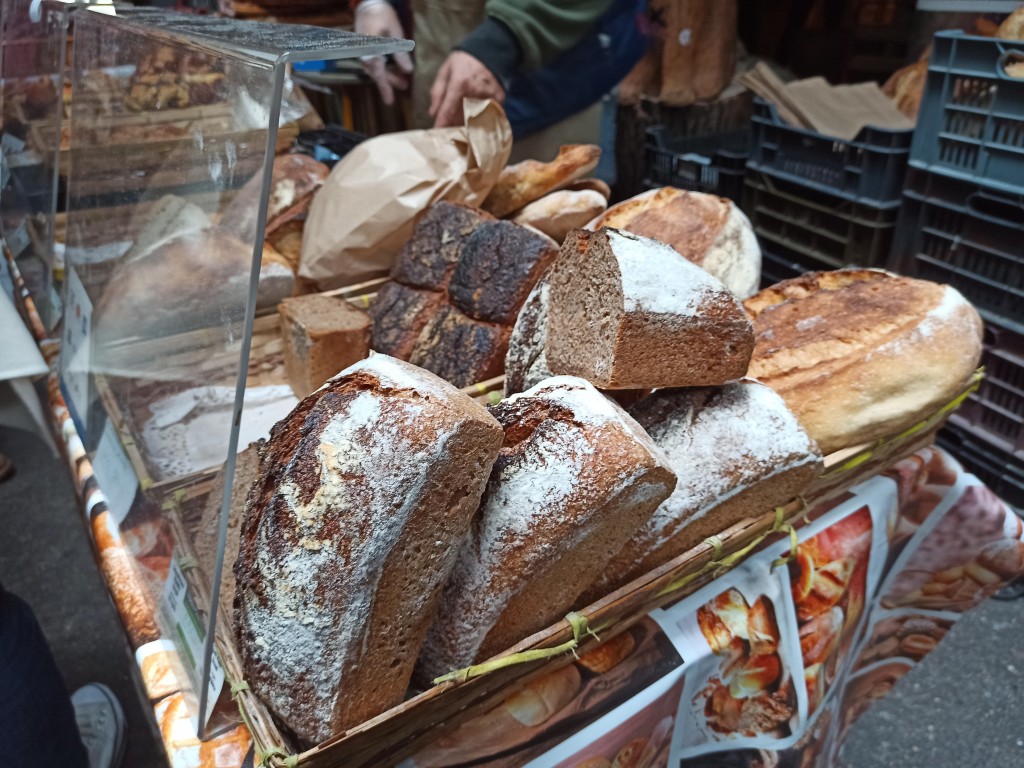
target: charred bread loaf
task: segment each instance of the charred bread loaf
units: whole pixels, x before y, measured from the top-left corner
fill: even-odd
[[[674,491],[611,561],[584,598],[597,599],[694,547],[709,536],[718,534],[744,518],[763,513],[799,497],[822,470],[822,459],[816,446],[777,394],[764,384],[747,379],[720,387],[660,390],[639,401],[629,411],[666,456],[678,480]]]
[[[434,291],[444,291],[460,257],[467,240],[480,225],[495,220],[489,214],[474,208],[441,200],[425,211],[417,222],[412,235],[403,248],[392,270],[391,280],[414,287]]]
[[[490,409],[504,428],[504,444],[489,479],[485,494],[442,597],[441,607],[421,653],[417,675],[421,682],[490,657],[565,616],[583,590],[606,568],[608,558],[619,550],[671,492],[676,481],[660,451],[624,411],[582,379],[557,376]]]
[[[547,348],[548,366],[557,374],[581,376],[602,389],[631,389],[720,385],[745,375],[753,346],[753,329],[738,300],[716,279],[679,255],[672,247],[649,238],[603,228],[596,232],[576,230],[567,238],[552,271]]]
[[[409,361],[434,373],[458,387],[464,387],[500,375],[508,345],[511,329],[507,326],[483,322],[468,317],[450,305],[442,304],[439,310],[423,329],[417,339],[409,356]]]
[[[665,187],[648,191],[615,205],[586,225],[591,230],[609,227],[656,239],[672,246],[685,258],[717,278],[732,292],[743,300],[758,291],[761,268],[761,252],[750,221],[733,201],[713,195]]]
[[[371,338],[371,349],[404,360],[408,360],[420,334],[442,306],[445,297],[439,292],[413,288],[397,282],[387,282],[379,289],[369,309],[373,324]]]
[[[952,287],[878,271],[851,269],[807,274],[765,289],[744,304],[755,326],[756,345],[748,374],[776,390],[825,454],[903,431],[945,406],[960,393],[979,363],[982,347],[982,323],[974,307]]]
[[[555,159],[549,162],[527,160],[505,167],[483,205],[484,210],[500,218],[507,216],[549,193],[562,188],[577,180],[584,178],[597,166],[601,153],[599,146],[588,145],[566,145],[561,147]]]
[[[418,652],[502,442],[502,428],[479,404],[430,373],[387,356],[375,355],[350,367],[306,399],[272,429],[270,440],[260,445],[260,474],[248,497],[235,570],[237,585],[234,620],[246,680],[274,715],[303,746],[318,743],[403,701]]]

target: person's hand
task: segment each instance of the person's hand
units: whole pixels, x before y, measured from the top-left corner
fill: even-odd
[[[362,59],[363,68],[374,82],[385,105],[391,105],[394,101],[394,89],[403,90],[408,89],[413,66],[411,58],[407,52],[399,52],[391,56],[398,70],[388,68],[385,57],[381,56],[366,57]],[[382,37],[403,38],[404,32],[398,14],[387,0],[362,0],[356,8],[354,23],[354,32],[361,34]]]
[[[434,127],[459,126],[463,124],[463,98],[493,99],[503,103],[505,96],[505,90],[489,69],[476,58],[468,53],[457,50],[450,54],[441,67],[430,91],[431,101],[429,115],[435,119]]]

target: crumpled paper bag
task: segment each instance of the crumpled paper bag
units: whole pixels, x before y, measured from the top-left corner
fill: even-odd
[[[512,140],[511,129],[501,106],[496,101],[464,100],[464,127],[406,131],[378,136],[356,146],[337,164],[312,202],[304,233],[299,270],[300,277],[313,281],[320,291],[352,284],[387,272],[412,232],[417,215],[441,199],[479,206],[496,182],[510,155]]]

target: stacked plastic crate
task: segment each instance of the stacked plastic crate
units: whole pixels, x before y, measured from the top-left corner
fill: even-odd
[[[763,252],[763,284],[767,285],[809,271],[828,270],[851,265],[870,267],[883,266],[888,257],[898,217],[903,179],[910,152],[913,130],[888,130],[867,126],[849,141],[785,124],[772,104],[757,99],[754,105],[753,132],[742,206],[755,227]]]
[[[1024,43],[945,32],[936,35],[912,149],[902,211],[890,262],[896,271],[954,285],[979,308],[986,322],[984,358],[987,376],[978,393],[952,419],[939,440],[956,453],[963,463],[1010,503],[1024,508]]]

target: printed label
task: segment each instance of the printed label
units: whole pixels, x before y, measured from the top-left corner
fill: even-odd
[[[62,350],[60,358],[61,374],[61,381],[71,407],[82,428],[88,432],[89,377],[91,350],[91,321],[92,305],[84,287],[74,270],[69,268],[66,274],[66,286],[67,308],[62,336]],[[83,439],[87,439],[87,435],[82,435]]]
[[[93,462],[93,467],[101,489],[107,501],[108,508],[119,524],[124,520],[131,508],[138,486],[138,481],[134,469],[125,452],[114,426],[108,421],[104,425]]]

